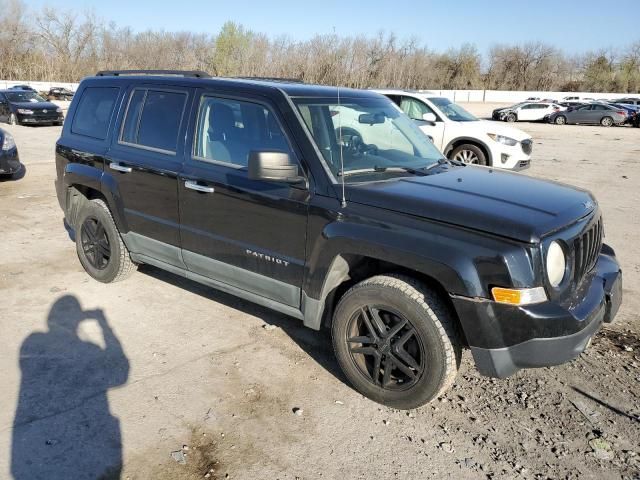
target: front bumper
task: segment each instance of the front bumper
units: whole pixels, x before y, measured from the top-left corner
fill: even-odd
[[[55,116],[51,116],[29,115],[17,114],[17,120],[22,124],[44,125],[48,125],[56,123],[60,123],[64,121],[64,116],[61,114]]]
[[[18,154],[17,149],[14,149],[7,152],[0,150],[0,175],[10,175],[16,173],[22,169],[22,165],[20,162]]]
[[[539,304],[518,307],[456,296],[452,298],[467,338],[478,370],[484,375],[503,378],[523,368],[543,367],[562,364],[578,356],[586,347],[603,322],[610,323],[614,319],[622,300],[622,274],[612,249],[604,246],[583,298],[567,307],[550,301]]]
[[[530,144],[526,153],[521,141],[519,141],[516,145],[512,146],[505,145],[498,142],[493,142],[488,145],[490,150],[492,161],[492,167],[517,171],[525,169],[530,167],[532,146]]]

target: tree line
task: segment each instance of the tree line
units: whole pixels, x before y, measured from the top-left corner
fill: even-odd
[[[81,14],[46,7],[36,12],[29,11],[22,0],[0,0],[0,80],[19,80],[74,82],[99,70],[120,69],[169,69],[202,70],[218,76],[286,77],[307,82],[363,88],[374,87],[392,87],[416,89],[469,89],[612,92],[640,93],[640,39],[620,50],[608,49],[571,56],[558,48],[541,42],[496,45],[483,55],[471,43],[442,52],[432,51],[416,38],[402,39],[392,33],[382,33],[372,36],[342,36],[326,33],[301,42],[285,36],[271,37],[228,21],[219,32],[208,34],[156,31],[135,32],[130,28],[102,21],[90,13]]]

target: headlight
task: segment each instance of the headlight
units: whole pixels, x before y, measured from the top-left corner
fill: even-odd
[[[512,138],[496,134],[494,134],[488,133],[490,134],[486,134],[495,141],[499,143],[501,143],[508,146],[515,146],[518,142],[518,141]]]
[[[32,115],[34,113],[33,110],[27,109],[17,109],[17,112],[21,114],[28,115]]]
[[[566,269],[566,260],[564,251],[560,244],[556,241],[552,241],[549,245],[546,256],[546,268],[548,280],[552,287],[558,287],[562,282],[564,278]]]
[[[4,140],[2,145],[2,149],[3,151],[7,151],[11,150],[16,147],[16,145],[14,139],[10,133],[6,132],[4,134]]]
[[[58,113],[62,113],[62,109],[61,108],[57,108],[56,111]]]

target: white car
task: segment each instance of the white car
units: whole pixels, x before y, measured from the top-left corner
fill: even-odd
[[[493,120],[501,120],[509,122],[524,121],[540,121],[544,120],[554,113],[567,108],[558,104],[549,102],[523,102],[509,107],[495,109],[492,114]]]
[[[519,171],[530,166],[530,157],[533,143],[530,135],[518,129],[479,119],[448,99],[426,92],[384,89],[375,91],[389,97],[405,113],[416,122],[417,126],[426,134],[447,158],[469,163]]]

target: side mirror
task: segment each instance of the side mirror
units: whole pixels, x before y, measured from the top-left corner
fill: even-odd
[[[422,120],[426,121],[427,122],[435,123],[437,119],[434,113],[428,112],[429,113],[424,113],[422,116]]]
[[[250,180],[256,180],[295,184],[303,183],[306,179],[299,175],[298,165],[292,163],[288,154],[280,151],[250,151],[248,158],[248,175]]]

